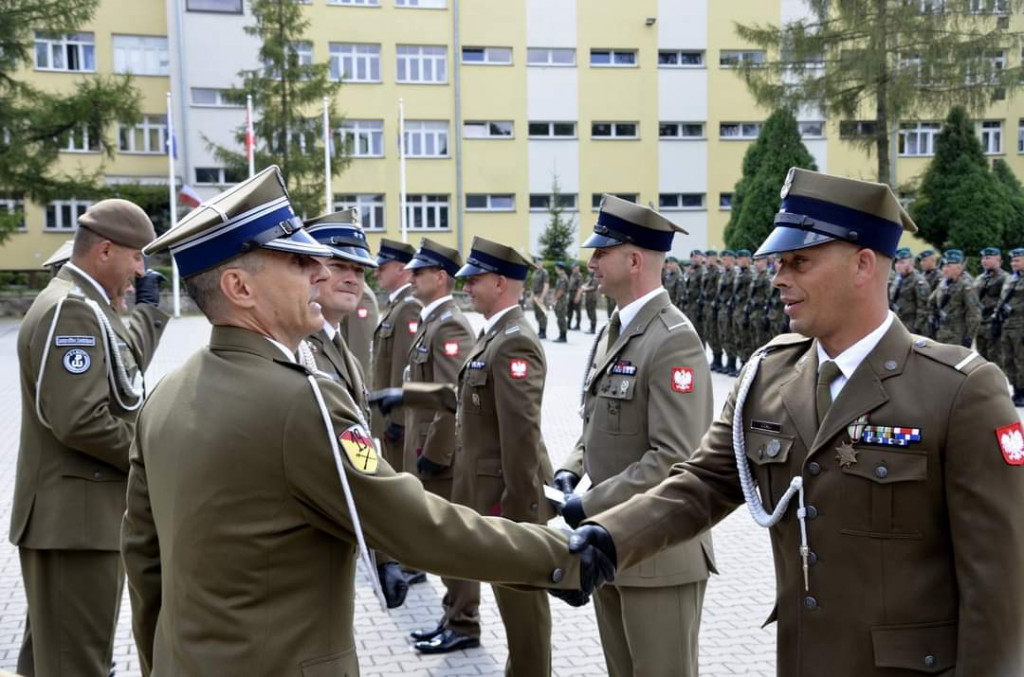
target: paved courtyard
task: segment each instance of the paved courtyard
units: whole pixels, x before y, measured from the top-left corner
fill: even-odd
[[[774,580],[767,532],[755,526],[745,509],[740,509],[713,530],[719,575],[711,577],[707,590],[700,636],[700,675],[741,675],[769,677],[775,675],[775,625],[760,629],[774,602]],[[405,675],[422,676],[502,675],[506,652],[503,628],[490,588],[484,585],[481,611],[483,627],[482,647],[445,656],[421,657],[411,648],[408,632],[433,625],[439,615],[443,587],[437,577],[430,576],[428,584],[412,587],[404,607],[390,612],[381,611],[361,570],[356,610],[356,635],[362,673],[365,677]],[[24,626],[25,604],[16,549],[6,541],[14,483],[20,420],[20,397],[16,349],[17,321],[0,321],[0,496],[0,526],[5,537],[0,542],[0,668],[14,670]],[[555,468],[567,454],[579,435],[581,423],[577,410],[583,367],[593,337],[570,331],[568,344],[545,343],[549,370],[544,401],[543,432]],[[559,677],[606,674],[592,606],[574,609],[552,598],[554,674]],[[204,318],[189,317],[171,322],[146,378],[151,386],[209,339],[209,326]],[[140,674],[130,629],[130,609],[125,595],[114,652],[119,676],[136,676]],[[715,374],[714,381],[716,411],[721,407],[733,379]],[[483,324],[480,316],[470,316],[477,328]]]

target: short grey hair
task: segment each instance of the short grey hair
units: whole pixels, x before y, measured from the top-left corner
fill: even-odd
[[[72,251],[72,256],[76,258],[80,258],[89,254],[95,246],[109,239],[98,234],[84,227],[80,226],[76,229],[75,233]]]
[[[183,283],[187,293],[207,318],[212,320],[218,318],[224,311],[224,298],[220,286],[220,281],[223,273],[230,269],[241,269],[251,274],[256,274],[262,271],[264,264],[264,258],[259,250],[255,250],[230,260],[213,268],[184,279]]]

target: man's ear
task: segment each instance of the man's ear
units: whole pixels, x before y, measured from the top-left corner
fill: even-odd
[[[222,294],[229,305],[242,308],[250,308],[256,305],[257,297],[251,274],[241,268],[229,268],[222,273],[219,281]]]

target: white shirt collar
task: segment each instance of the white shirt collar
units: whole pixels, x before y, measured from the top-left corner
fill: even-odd
[[[825,361],[834,361],[841,371],[841,375],[832,382],[830,389],[834,402],[844,386],[863,361],[879,343],[891,326],[895,318],[894,312],[889,311],[885,319],[880,326],[868,334],[834,358],[829,357],[819,342],[816,342],[819,371]]]
[[[398,297],[400,295],[404,292],[404,290],[411,286],[411,283],[407,283],[398,289],[393,292],[389,294],[389,303],[393,303]]]
[[[264,336],[270,343],[278,348],[287,358],[290,362],[296,363],[297,361],[295,355],[285,346],[281,343],[269,337]]]
[[[69,261],[64,264],[64,267],[70,269],[89,282],[98,292],[108,305],[110,304],[110,299],[104,288],[91,276],[83,270]]]
[[[650,292],[626,305],[619,310],[620,325],[622,330],[626,329],[635,318],[643,307],[645,305],[661,293],[668,294],[664,288],[660,286]]]
[[[452,295],[448,294],[432,302],[423,308],[420,313],[421,321],[425,321],[435,309],[447,301],[452,300]]]
[[[517,304],[513,304],[497,312],[488,319],[486,320],[482,331],[486,334],[494,327],[501,318],[514,308],[517,307]]]
[[[339,327],[332,326],[325,318],[323,324],[323,328],[329,339],[333,342],[335,335],[339,332]]]

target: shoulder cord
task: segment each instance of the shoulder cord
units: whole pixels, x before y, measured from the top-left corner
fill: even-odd
[[[736,464],[744,499],[755,522],[761,527],[770,528],[782,519],[794,494],[798,494],[798,505],[797,516],[799,521],[801,534],[800,556],[803,560],[805,591],[808,587],[807,574],[807,557],[809,553],[806,525],[806,512],[804,504],[803,478],[799,475],[792,478],[789,486],[771,514],[766,513],[756,487],[756,483],[751,473],[745,453],[745,440],[743,432],[743,409],[747,395],[755,379],[760,363],[766,355],[767,350],[761,349],[754,354],[746,371],[737,394],[732,424],[732,439]]]
[[[107,355],[107,374],[115,399],[120,407],[126,411],[135,411],[142,405],[145,391],[144,384],[136,389],[129,381],[120,352],[116,346],[116,337],[109,321],[97,302],[91,299],[85,298],[85,302],[93,311],[100,325],[105,354]],[[63,297],[57,304],[48,332],[41,360],[39,372],[36,382],[35,409],[38,420],[46,429],[53,429],[42,413],[40,392],[46,366],[56,327],[58,323],[63,304],[67,297]],[[131,399],[135,399],[134,403],[129,405],[122,400],[118,385],[124,388]],[[139,372],[141,378],[141,368]]]
[[[595,358],[597,349],[601,339],[605,334],[607,327],[607,322],[596,335],[590,350],[585,364],[581,389],[579,412],[581,419],[584,415],[584,411],[586,394],[588,388],[591,366]]]

